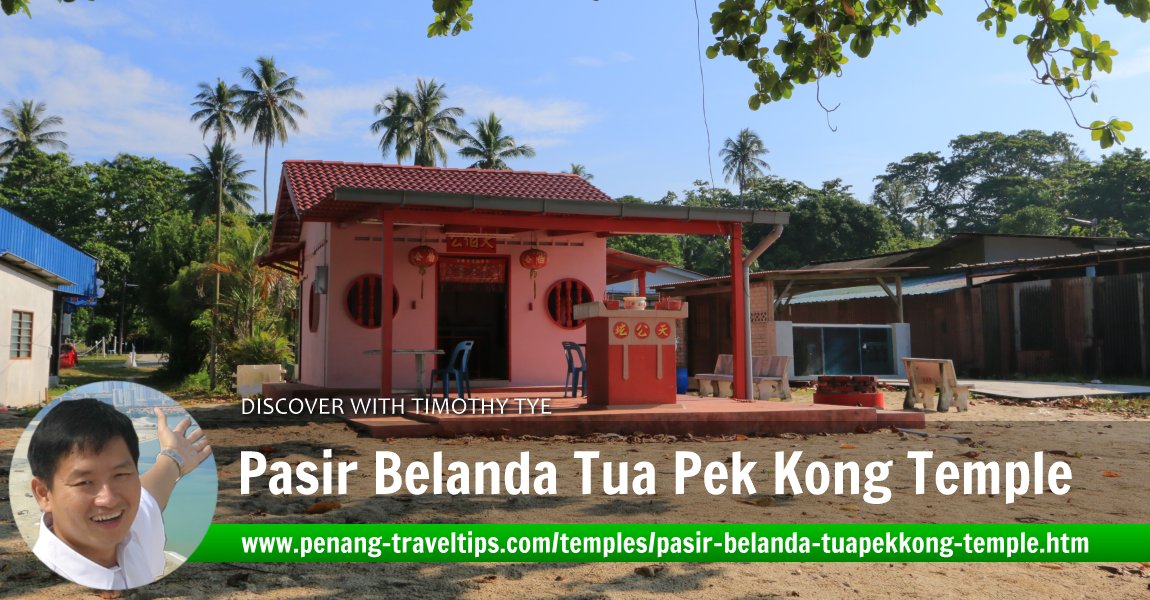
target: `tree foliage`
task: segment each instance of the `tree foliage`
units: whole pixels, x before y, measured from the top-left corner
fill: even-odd
[[[876,177],[875,199],[887,214],[902,219],[903,230],[907,233],[907,219],[919,234],[957,232],[992,232],[998,230],[998,218],[1029,206],[1043,206],[1057,210],[1068,195],[1068,182],[1076,165],[1085,164],[1080,152],[1066,134],[1025,130],[1013,135],[991,132],[960,136],[949,142],[950,154],[945,157],[940,152],[920,152],[888,165],[884,174]],[[897,201],[890,197],[895,193],[899,194]]]
[[[1066,211],[1080,218],[1097,219],[1096,232],[1100,235],[1126,235],[1143,238],[1150,238],[1150,158],[1143,149],[1125,149],[1107,156],[1097,165],[1090,164],[1073,174],[1072,185],[1067,195]]]
[[[434,79],[427,81],[420,77],[417,81],[415,91],[411,92],[398,88],[384,97],[375,107],[375,114],[384,116],[370,126],[373,133],[383,132],[380,142],[381,150],[385,157],[389,148],[394,146],[398,161],[413,155],[415,165],[432,167],[446,164],[448,158],[443,142],[457,142],[462,132],[457,123],[457,119],[465,114],[462,108],[443,106],[447,99],[444,84],[439,84]]]
[[[727,182],[736,181],[741,196],[750,180],[763,176],[763,168],[770,169],[769,163],[759,157],[769,152],[761,138],[748,128],[743,128],[734,139],[728,137],[719,153],[724,162],[723,172]]]
[[[87,170],[82,166],[73,165],[69,156],[64,153],[49,154],[33,149],[18,154],[6,165],[0,181],[0,205],[12,211],[31,223],[70,244],[80,248],[88,241],[97,239],[102,221],[99,217],[99,202]]]
[[[707,57],[729,56],[745,64],[757,79],[747,104],[753,111],[767,103],[790,98],[796,85],[816,83],[829,76],[840,76],[851,55],[866,59],[877,40],[899,34],[903,26],[912,26],[943,12],[936,0],[721,0],[709,19],[716,42],[707,48]],[[986,0],[986,9],[978,15],[977,22],[1001,38],[1006,36],[1008,25],[1017,20],[1031,26],[1029,33],[1014,36],[1013,43],[1022,47],[1039,83],[1053,88],[1068,103],[1085,95],[1097,102],[1092,83],[1095,71],[1110,72],[1117,49],[1089,29],[1089,22],[1098,16],[1099,0]],[[432,0],[435,20],[428,28],[428,37],[454,35],[471,29],[471,0]],[[1113,118],[1107,121],[1097,120],[1081,127],[1092,129],[1092,138],[1104,148],[1123,141],[1132,124]],[[1106,0],[1105,4],[1122,16],[1150,21],[1150,0]]]
[[[501,120],[492,111],[486,119],[476,119],[471,123],[476,132],[461,131],[457,139],[461,147],[458,154],[463,158],[476,160],[467,168],[511,170],[504,159],[535,157],[535,151],[531,146],[518,144],[512,136],[504,134]]]
[[[26,99],[18,103],[14,101],[0,111],[3,121],[0,130],[0,161],[9,160],[19,153],[23,153],[35,148],[45,147],[58,150],[65,150],[69,147],[62,139],[67,136],[66,132],[50,129],[63,125],[63,118],[54,115],[44,116],[47,109],[44,103]]]
[[[255,171],[242,169],[245,160],[233,148],[218,140],[210,148],[205,146],[205,158],[192,156],[194,161],[187,185],[189,206],[196,217],[201,218],[217,213],[217,204],[221,202],[218,188],[221,176],[223,180],[223,191],[221,212],[250,213],[252,209],[248,203],[253,198],[256,186],[244,180]]]
[[[12,15],[21,12],[31,17],[31,13],[29,5],[31,0],[0,0],[0,9],[7,15]],[[71,3],[76,0],[57,0],[61,3]]]
[[[268,155],[272,143],[278,141],[281,145],[287,142],[289,130],[298,131],[297,117],[306,117],[306,111],[297,103],[305,98],[296,88],[298,82],[296,77],[289,75],[277,67],[273,57],[258,57],[256,68],[244,67],[240,73],[250,88],[238,90],[240,104],[238,115],[245,128],[253,131],[253,143],[264,145],[263,213],[268,213],[267,194]]]
[[[238,86],[226,84],[222,79],[218,79],[214,86],[202,82],[198,84],[200,90],[192,103],[193,108],[198,109],[190,117],[191,121],[200,123],[200,129],[205,138],[211,132],[215,132],[215,140],[220,143],[236,137],[236,122],[241,120],[239,114],[241,90]]]
[[[193,322],[210,306],[198,293],[195,285],[185,286],[178,280],[180,273],[194,263],[201,263],[211,250],[214,239],[214,225],[208,221],[196,221],[189,211],[173,211],[152,224],[132,259],[132,279],[140,285],[136,292],[142,312],[148,316],[153,335],[164,340],[169,354],[168,370],[179,375],[195,372],[201,368],[208,349],[208,336],[200,336]]]
[[[572,163],[569,170],[562,172],[564,173],[568,173],[576,175],[580,177],[586,181],[590,181],[594,179],[594,175],[588,171],[584,164]]]
[[[374,108],[374,115],[383,115],[369,127],[374,134],[382,133],[379,144],[381,155],[386,158],[390,150],[394,148],[398,165],[412,155],[414,126],[410,118],[413,108],[414,99],[410,93],[397,86],[393,91],[384,96]]]
[[[682,244],[682,236],[666,235],[626,235],[609,238],[607,242],[608,248],[616,249],[633,254],[667,262],[673,265],[683,265]],[[647,204],[644,200],[635,196],[625,196],[616,198],[616,202],[631,204]]]

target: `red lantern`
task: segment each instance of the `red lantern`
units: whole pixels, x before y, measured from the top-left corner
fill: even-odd
[[[423,299],[423,276],[426,272],[426,269],[435,265],[438,259],[438,254],[436,250],[429,246],[425,245],[420,245],[410,250],[408,256],[409,263],[419,268],[421,279],[421,283],[420,298]]]
[[[533,283],[533,298],[537,297],[537,288],[536,281],[538,270],[547,266],[548,257],[546,252],[537,248],[531,248],[522,253],[519,260],[521,266],[530,270]]]

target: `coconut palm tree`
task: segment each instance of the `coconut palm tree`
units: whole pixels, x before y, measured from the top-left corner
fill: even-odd
[[[735,139],[728,138],[725,142],[720,154],[724,162],[723,171],[727,182],[737,181],[740,197],[748,184],[752,179],[763,176],[762,168],[770,169],[770,165],[759,157],[769,152],[759,135],[747,128],[743,128]]]
[[[383,132],[379,145],[382,156],[386,157],[390,148],[395,147],[397,163],[411,156],[413,143],[411,136],[413,129],[411,116],[414,103],[414,99],[410,93],[396,86],[394,91],[384,96],[374,108],[374,114],[383,116],[371,125],[371,132],[377,134]]]
[[[467,168],[510,170],[504,159],[525,157],[530,158],[535,156],[535,150],[527,145],[518,145],[512,136],[504,135],[501,121],[492,111],[486,119],[478,119],[472,122],[476,134],[464,131],[458,136],[458,142],[463,146],[459,153],[462,157],[476,160]]]
[[[229,138],[234,140],[236,136],[235,122],[239,120],[238,112],[239,107],[240,89],[237,85],[228,85],[221,79],[217,79],[216,85],[212,86],[202,82],[198,84],[200,91],[195,97],[192,106],[198,109],[191,117],[191,121],[195,122],[199,121],[202,134],[206,137],[210,131],[215,131],[215,138],[217,142],[226,142]]]
[[[576,163],[572,163],[570,169],[570,170],[563,172],[577,175],[587,181],[591,181],[595,176],[588,171],[584,165]]]
[[[62,126],[63,118],[54,115],[45,117],[46,107],[44,103],[25,99],[18,103],[12,100],[0,113],[4,122],[0,127],[0,160],[9,160],[17,154],[42,146],[66,150],[69,146],[62,140],[67,134],[62,131],[53,131],[48,128]]]
[[[268,156],[271,144],[277,140],[282,144],[286,143],[289,131],[299,131],[295,116],[306,117],[306,111],[296,102],[305,98],[296,88],[298,78],[289,76],[277,67],[273,57],[258,57],[256,68],[244,67],[240,73],[252,89],[239,89],[240,107],[238,115],[245,128],[253,130],[253,143],[264,145],[263,213],[267,213],[267,196]]]
[[[190,170],[188,189],[190,206],[197,218],[217,214],[217,193],[221,172],[223,177],[223,192],[221,209],[225,212],[250,213],[252,208],[247,202],[253,198],[256,186],[244,180],[255,170],[242,170],[244,159],[229,146],[218,140],[209,148],[205,146],[206,156],[204,160],[192,154],[194,163]],[[222,172],[219,166],[223,162]]]
[[[443,84],[438,84],[433,80],[427,82],[418,78],[411,108],[410,120],[411,126],[410,137],[416,165],[434,167],[438,163],[447,164],[447,153],[443,146],[443,140],[455,142],[461,133],[455,118],[464,116],[464,109],[456,107],[442,107],[447,98]]]

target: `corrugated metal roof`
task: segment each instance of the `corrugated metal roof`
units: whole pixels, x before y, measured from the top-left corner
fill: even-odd
[[[960,271],[972,269],[997,269],[1001,270],[1016,266],[1026,267],[1033,265],[1045,266],[1067,264],[1075,264],[1086,258],[1090,262],[1099,262],[1143,257],[1150,254],[1150,245],[1140,245],[1127,247],[1105,248],[1077,253],[1064,254],[1047,256],[1022,258],[967,265],[959,265],[947,268],[948,271]]]
[[[815,291],[798,295],[791,299],[789,304],[800,304],[844,301],[860,299],[887,298],[887,293],[878,285],[859,286]],[[945,274],[926,277],[907,278],[902,281],[902,293],[905,296],[939,294],[966,287],[966,278],[964,274]],[[1014,275],[1011,273],[996,274],[973,277],[973,283],[976,285]],[[890,284],[890,289],[894,292],[894,286]]]
[[[0,208],[0,253],[7,253],[29,263],[42,270],[74,284],[61,286],[58,291],[68,294],[91,297],[95,296],[97,264],[96,259],[56,238],[5,209]]]
[[[74,285],[74,283],[55,274],[10,252],[0,250],[0,262],[4,262],[33,275],[49,283],[58,287],[63,286]]]

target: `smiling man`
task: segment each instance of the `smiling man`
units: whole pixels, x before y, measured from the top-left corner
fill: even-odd
[[[166,538],[161,514],[177,481],[192,470],[212,452],[200,428],[189,434],[190,418],[171,429],[163,412],[155,408],[161,450],[155,465],[143,475],[138,474],[139,441],[130,419],[110,405],[91,398],[61,402],[42,419],[30,442],[28,458],[33,476],[32,490],[43,512],[35,554],[52,570],[71,581],[96,589],[119,590],[146,585],[162,575],[165,563],[164,548]]]

